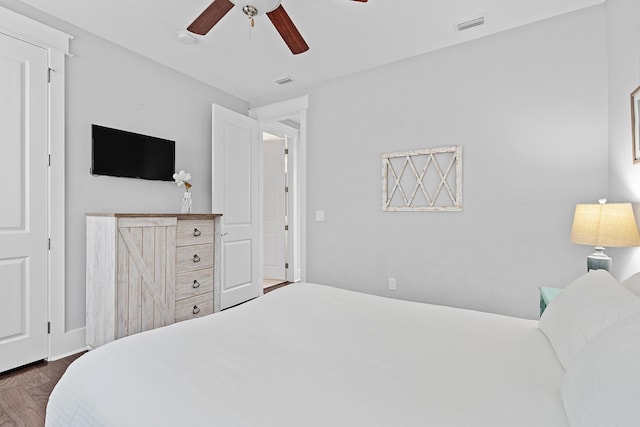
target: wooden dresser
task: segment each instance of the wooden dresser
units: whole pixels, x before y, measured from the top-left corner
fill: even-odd
[[[88,214],[86,218],[87,233],[86,262],[87,296],[86,319],[88,347],[96,347],[118,338],[181,321],[213,313],[217,298],[214,289],[219,283],[216,252],[216,223],[221,215],[215,214]]]

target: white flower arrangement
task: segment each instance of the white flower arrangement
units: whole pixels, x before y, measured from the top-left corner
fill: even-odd
[[[187,192],[189,192],[189,190],[192,186],[193,185],[189,182],[191,179],[191,174],[182,170],[181,170],[177,173],[173,173],[173,178],[178,187],[184,186]]]

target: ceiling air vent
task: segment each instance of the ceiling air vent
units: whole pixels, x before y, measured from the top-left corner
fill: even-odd
[[[279,85],[284,85],[293,82],[293,80],[291,77],[287,76],[286,76],[279,79],[275,80],[275,84],[276,83]]]
[[[479,26],[484,25],[485,21],[485,17],[484,15],[462,22],[456,24],[457,31],[462,31],[470,29]]]

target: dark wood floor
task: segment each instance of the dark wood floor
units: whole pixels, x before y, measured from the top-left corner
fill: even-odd
[[[291,283],[287,281],[283,281],[283,282],[278,283],[264,288],[263,291],[264,294],[280,288],[289,284]]]
[[[0,374],[0,427],[39,427],[44,425],[46,407],[50,393],[55,385],[71,363],[84,353],[80,353],[52,362],[40,362],[8,372]]]

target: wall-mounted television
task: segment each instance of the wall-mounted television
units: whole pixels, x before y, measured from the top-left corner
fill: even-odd
[[[145,179],[150,180],[173,181],[173,176],[175,169],[175,141],[135,133],[92,124],[92,157],[91,174]]]

